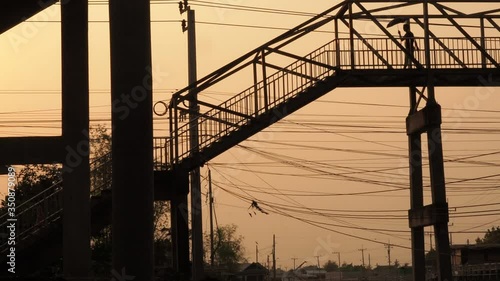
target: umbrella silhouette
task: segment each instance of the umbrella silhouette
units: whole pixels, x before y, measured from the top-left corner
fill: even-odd
[[[387,25],[388,28],[393,26],[397,24],[403,23],[408,21],[408,18],[404,17],[399,17],[392,19]]]

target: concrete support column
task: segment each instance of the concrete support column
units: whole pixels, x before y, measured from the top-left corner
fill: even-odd
[[[121,276],[126,275],[129,279],[149,281],[153,279],[154,260],[153,251],[153,209],[154,205],[153,172],[153,156],[152,139],[153,135],[152,108],[152,93],[150,11],[149,1],[143,0],[130,1],[110,0],[109,5],[111,56],[111,78],[112,122],[113,128],[112,135],[113,179],[112,202],[112,229],[113,271]]]
[[[62,131],[65,154],[63,162],[64,201],[63,206],[63,272],[66,280],[88,280],[90,269],[90,202],[89,145],[88,133],[89,129],[89,98],[88,53],[88,0],[71,0],[61,4],[62,68]]]
[[[183,280],[190,280],[191,273],[189,243],[188,210],[188,197],[187,194],[177,195],[171,200],[171,230],[173,253],[173,269],[182,276]]]
[[[443,151],[441,129],[441,120],[436,120],[429,128],[427,134],[428,147],[431,190],[433,204],[437,206],[442,206],[443,212],[446,212],[446,219],[437,221],[434,225],[434,228],[436,244],[437,262],[439,270],[438,281],[452,281],[451,254],[448,227],[448,207],[446,199],[445,181],[443,157]],[[432,102],[427,104],[427,107],[435,107],[440,113],[441,107],[436,103]],[[433,88],[429,88],[429,91],[433,91]]]
[[[422,167],[422,157],[421,136],[420,132],[408,135],[409,155],[409,159],[410,169],[409,173],[410,177],[410,203],[411,209],[418,209],[424,207],[423,192]],[[412,227],[411,232],[413,280],[425,280],[425,254],[424,233],[424,229],[423,225],[418,227]],[[416,88],[411,86],[409,91],[410,95],[410,110],[409,117],[416,111],[417,95]]]

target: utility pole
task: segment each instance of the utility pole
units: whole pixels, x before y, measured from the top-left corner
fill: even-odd
[[[213,220],[213,203],[212,188],[211,171],[209,168],[208,172],[209,192],[209,198],[210,226],[210,262],[212,269],[214,265],[214,241]]]
[[[273,249],[272,253],[273,257],[273,280],[277,279],[276,278],[276,249],[275,240],[275,236],[273,233]]]
[[[297,269],[296,268],[296,260],[299,258],[294,258],[296,257],[292,258],[293,262],[293,270]]]
[[[365,267],[364,256],[364,251],[368,249],[364,248],[363,249],[363,244],[362,247],[362,248],[357,250],[361,251],[362,255],[362,264],[363,268]]]
[[[368,267],[371,268],[371,254],[368,254]]]
[[[320,264],[319,257],[321,256],[315,256],[317,259],[317,264],[318,270],[320,268]]]
[[[256,242],[256,263],[258,263],[258,252],[259,254],[258,249],[258,243],[256,240],[255,244]]]
[[[389,240],[389,243],[384,246],[387,248],[388,258],[388,265],[391,266],[391,249],[392,247]]]
[[[340,252],[333,252],[333,254],[337,254],[338,256],[338,267],[340,268],[341,267],[341,263]]]
[[[428,231],[428,232],[425,233],[430,235],[429,236],[430,248],[431,249],[433,249],[433,241],[432,243],[433,239],[432,235],[433,233],[432,231]]]
[[[181,14],[187,11],[187,25],[183,19],[182,26],[183,32],[187,30],[188,34],[188,69],[189,73],[188,78],[189,85],[192,87],[189,91],[189,112],[190,152],[190,156],[194,158],[198,156],[199,145],[198,138],[198,115],[199,111],[196,86],[197,76],[196,45],[195,12],[188,4],[188,0],[184,0],[183,2],[179,2],[179,9]],[[197,281],[203,279],[203,240],[202,217],[200,168],[197,167],[192,170],[190,175],[191,185],[191,200],[192,254],[192,275],[193,281]]]
[[[270,270],[270,257],[271,256],[267,255],[267,267],[268,273]]]

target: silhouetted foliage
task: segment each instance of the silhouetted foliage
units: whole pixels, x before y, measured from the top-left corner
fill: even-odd
[[[482,239],[478,237],[476,240],[476,243],[479,244],[500,244],[500,227],[496,226],[498,227],[491,227],[493,228],[487,230],[483,238]]]
[[[366,268],[361,265],[353,265],[352,263],[348,264],[347,263],[343,263],[339,270],[345,272],[357,272],[365,270]]]
[[[27,165],[17,172],[16,197],[16,204],[17,206],[58,182],[62,180],[62,169],[61,165]],[[112,158],[108,157],[111,150],[111,136],[103,125],[92,126],[90,132],[90,156],[91,168],[101,167],[95,172],[91,178],[91,190],[101,187],[105,187],[109,186],[109,181],[105,177],[106,173],[110,173],[112,170],[104,167],[107,162]],[[92,260],[92,268],[96,276],[109,276],[111,268],[112,247],[111,240],[111,225],[101,230],[98,234],[91,238]],[[169,225],[168,221],[169,207],[167,203],[163,202],[155,202],[154,214],[155,216],[154,224],[155,228],[155,261],[157,265],[165,265],[167,262],[167,252],[171,250],[171,243],[168,238],[169,232]],[[62,272],[62,261],[60,260],[54,264],[50,271]],[[1,203],[0,213],[4,213],[4,199]],[[41,272],[48,272],[48,269]]]
[[[244,237],[236,234],[237,227],[234,223],[230,225],[220,226],[214,231],[214,264],[217,266],[222,266],[227,267],[229,271],[234,272],[237,268],[238,263],[245,262],[244,253],[244,248],[242,244]],[[209,235],[205,234],[205,240],[204,244],[206,261],[210,261],[210,239]]]
[[[112,266],[111,262],[112,258],[111,253],[112,255],[111,230],[111,225],[101,230],[96,236],[92,237],[91,245],[92,251],[91,255],[92,263],[92,267],[95,275],[100,276],[104,275],[108,275],[111,270]]]
[[[334,261],[328,260],[323,266],[324,269],[328,272],[337,271],[339,268],[338,264]]]
[[[167,263],[167,252],[171,251],[171,242],[168,238],[170,233],[169,228],[169,205],[165,202],[154,202],[154,246],[155,264],[159,266],[165,266]],[[111,270],[112,248],[111,240],[112,236],[111,229],[111,225],[101,230],[99,234],[93,237],[91,242],[92,248],[92,262],[95,275],[109,275]],[[101,125],[93,127],[90,134],[92,163],[94,163],[94,167],[103,167],[104,164],[112,159],[108,155],[111,151],[111,137],[105,127]],[[98,169],[97,176],[92,177],[91,185],[92,190],[102,185],[110,185],[104,177],[106,173],[111,173],[110,164],[107,169]]]
[[[437,263],[437,252],[432,248],[431,247],[430,251],[425,254],[425,262],[426,266],[430,266],[435,268]]]
[[[19,171],[17,171],[17,183],[15,188],[16,192],[16,205],[18,206],[49,187],[61,180],[61,169],[60,165],[35,164],[37,165],[26,165]],[[2,210],[5,207],[6,197],[2,202]]]

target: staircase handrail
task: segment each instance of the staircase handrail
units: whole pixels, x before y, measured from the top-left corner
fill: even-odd
[[[256,84],[249,87],[227,100],[221,103],[216,107],[212,108],[201,115],[199,119],[203,119],[198,124],[198,125],[202,124],[205,120],[214,120],[219,113],[224,112],[221,108],[229,108],[236,105],[239,102],[250,96],[256,95],[254,88],[261,89],[265,83],[263,79]],[[304,65],[309,64],[309,62],[299,59],[289,64],[281,70],[279,70],[265,78],[266,83],[270,83],[284,77],[289,74],[289,71],[292,71]],[[332,51],[324,49],[330,46],[335,46],[336,40],[332,40],[304,56],[308,60],[313,60],[325,53]],[[176,133],[178,139],[189,132],[190,122],[187,122],[179,127],[178,128]],[[256,117],[267,105],[259,106],[258,112],[255,112],[254,108],[249,109],[248,116],[251,117]],[[190,153],[189,148],[177,155],[177,163]],[[237,126],[249,120],[245,119],[239,115],[239,120],[233,125]],[[227,129],[219,131],[215,134],[210,136],[209,139],[212,139],[227,131]],[[208,140],[202,141],[198,141],[200,149],[202,144],[208,142]],[[326,71],[336,68],[336,63],[333,62],[330,69]],[[176,151],[170,151],[171,155],[176,155]],[[184,147],[179,142],[178,147]],[[168,140],[176,139],[172,136]],[[172,147],[167,145],[167,148]],[[304,85],[299,86],[303,87]]]

